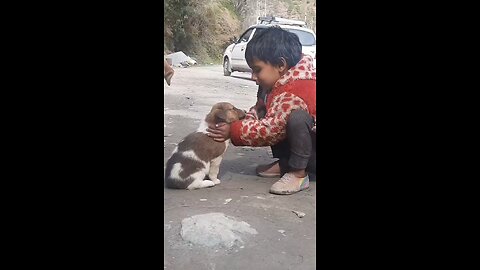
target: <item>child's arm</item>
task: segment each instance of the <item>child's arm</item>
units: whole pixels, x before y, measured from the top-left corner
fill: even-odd
[[[248,113],[255,118],[253,119],[257,119],[265,117],[266,109],[265,100],[267,92],[261,88],[261,86],[258,87],[257,96],[257,101],[255,105],[249,109]],[[246,118],[248,119],[248,114]]]
[[[256,111],[258,118],[264,118],[266,114],[266,104],[267,90],[263,89],[260,85],[258,88],[257,95],[257,102],[255,106]]]
[[[290,93],[285,92],[274,98],[270,107],[266,114],[265,118],[261,119],[245,119],[241,121],[236,121],[231,124],[230,129],[230,137],[233,144],[236,145],[266,146],[273,145],[284,139],[286,135],[286,125],[287,119],[291,111],[296,109],[307,110],[307,104],[300,98]]]

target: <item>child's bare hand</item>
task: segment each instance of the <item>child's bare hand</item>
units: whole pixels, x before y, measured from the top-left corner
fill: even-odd
[[[224,123],[219,123],[215,125],[210,124],[206,131],[208,132],[207,135],[208,136],[219,142],[223,142],[229,139],[230,139],[230,124]]]

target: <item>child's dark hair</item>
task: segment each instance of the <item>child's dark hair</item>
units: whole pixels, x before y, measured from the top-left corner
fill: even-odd
[[[273,26],[262,30],[257,29],[260,33],[255,33],[255,35],[247,45],[245,53],[245,57],[248,65],[251,67],[253,63],[253,58],[266,62],[274,66],[278,66],[282,64],[281,57],[285,58],[288,68],[295,66],[300,61],[302,54],[302,46],[297,35],[284,30],[277,26]]]

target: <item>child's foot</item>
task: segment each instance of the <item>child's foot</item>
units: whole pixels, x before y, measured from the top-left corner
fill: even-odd
[[[256,172],[258,176],[262,177],[271,178],[279,177],[281,176],[281,172],[279,164],[279,161],[275,161],[275,162],[265,165],[260,165],[256,168]]]
[[[270,193],[281,195],[290,195],[309,188],[309,178],[307,174],[304,178],[297,177],[292,173],[285,173],[280,180],[273,184],[271,188],[270,189]]]

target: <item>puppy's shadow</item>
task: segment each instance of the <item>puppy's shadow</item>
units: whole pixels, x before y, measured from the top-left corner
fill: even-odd
[[[232,160],[222,160],[220,167],[219,177],[221,180],[221,177],[228,173],[232,173],[246,175],[256,176],[256,174],[255,169],[258,164],[253,163],[250,158],[244,157],[240,157]]]

